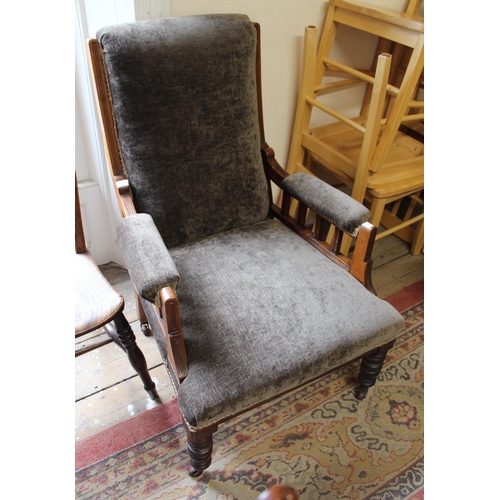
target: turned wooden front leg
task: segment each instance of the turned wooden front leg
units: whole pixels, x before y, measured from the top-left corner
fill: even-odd
[[[198,477],[210,466],[213,446],[213,433],[217,430],[217,426],[215,425],[199,430],[195,431],[183,420],[187,435],[188,445],[188,450],[190,458],[190,462],[191,466],[188,474],[192,477]]]
[[[375,384],[376,380],[382,369],[388,351],[394,344],[394,340],[388,344],[382,346],[363,357],[358,378],[358,386],[355,390],[355,397],[360,400],[365,398],[369,388]]]

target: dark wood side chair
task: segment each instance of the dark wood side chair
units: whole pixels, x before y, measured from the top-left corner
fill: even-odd
[[[403,329],[403,318],[394,308],[374,295],[371,280],[371,253],[377,228],[367,222],[371,213],[359,202],[305,172],[288,175],[277,162],[264,137],[260,79],[260,27],[241,14],[175,17],[104,27],[87,43],[108,158],[123,219],[117,225],[118,240],[140,304],[142,321],[148,322],[173,382],[186,429],[192,476],[199,476],[211,463],[213,436],[220,423],[322,376],[352,360],[362,358],[356,397],[363,398],[378,376],[388,350]],[[343,234],[357,239],[352,259],[339,253]],[[272,199],[272,182],[284,194],[281,208]],[[298,217],[290,215],[291,199],[299,200]],[[335,227],[331,243],[324,241],[331,225]]]
[[[114,341],[126,354],[131,364],[142,380],[144,388],[152,399],[158,399],[158,395],[155,384],[148,371],[147,363],[143,353],[137,345],[135,336],[123,312],[125,304],[122,296],[112,287],[99,270],[86,246],[80,209],[78,187],[75,179],[75,305],[75,339],[104,327],[109,339],[91,344],[88,348],[79,350],[74,354],[78,356]]]

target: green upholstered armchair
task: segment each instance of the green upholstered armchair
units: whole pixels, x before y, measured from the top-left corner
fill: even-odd
[[[110,26],[100,30],[88,46],[108,157],[123,217],[117,227],[120,245],[137,294],[144,330],[151,328],[176,390],[187,434],[193,477],[211,465],[212,436],[221,422],[323,375],[356,358],[363,357],[356,396],[362,399],[380,371],[387,351],[403,327],[402,317],[386,302],[377,298],[371,286],[371,250],[376,233],[366,208],[322,181],[307,174],[288,175],[277,163],[264,138],[261,101],[259,27],[242,14],[177,17]],[[351,259],[342,255],[339,251],[343,233],[358,239]],[[282,207],[273,204],[271,182],[283,190]],[[297,219],[289,215],[291,199],[300,200]],[[328,245],[323,238],[332,224],[336,235]]]

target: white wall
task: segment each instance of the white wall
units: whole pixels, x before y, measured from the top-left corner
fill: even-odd
[[[85,43],[86,39],[95,36],[96,31],[104,25],[122,22],[130,22],[135,20],[133,0],[75,0],[75,168],[78,180],[82,217],[87,245],[98,265],[113,261],[122,265],[124,264],[117,240],[115,226],[120,216],[106,162],[103,144],[98,124],[93,92],[90,82],[89,69]]]
[[[123,257],[119,248],[115,228],[120,216],[107,164],[98,122],[95,102],[91,84],[85,42],[88,38],[92,38],[101,27],[112,24],[130,22],[141,19],[164,17],[170,14],[170,0],[75,0],[75,168],[79,183],[80,202],[86,242],[95,260],[99,265],[112,261],[124,265]]]

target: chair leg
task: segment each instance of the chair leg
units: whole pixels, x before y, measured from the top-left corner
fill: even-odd
[[[394,340],[388,344],[381,346],[367,355],[363,357],[358,378],[358,386],[355,390],[355,396],[359,401],[365,398],[369,388],[375,384],[376,380],[382,369],[388,351],[394,344]]]
[[[385,207],[387,203],[385,199],[373,197],[373,199],[370,208],[371,215],[370,220],[371,223],[378,228],[381,222]]]
[[[159,399],[156,386],[149,373],[146,360],[143,353],[137,345],[135,336],[128,322],[123,313],[120,313],[114,320],[114,326],[110,323],[104,327],[109,336],[126,352],[131,365],[138,374],[142,381],[144,388],[152,399]]]
[[[183,420],[187,435],[189,453],[191,466],[189,470],[189,475],[192,477],[198,477],[210,466],[213,446],[213,434],[217,429],[216,425],[211,426],[201,430],[195,431]]]
[[[136,306],[141,328],[142,333],[146,336],[151,336],[152,332],[149,326],[148,320],[140,299],[139,295],[135,291]]]
[[[412,255],[416,255],[420,254],[423,248],[424,242],[424,218],[418,224],[415,231],[415,235],[412,244],[410,252]]]

